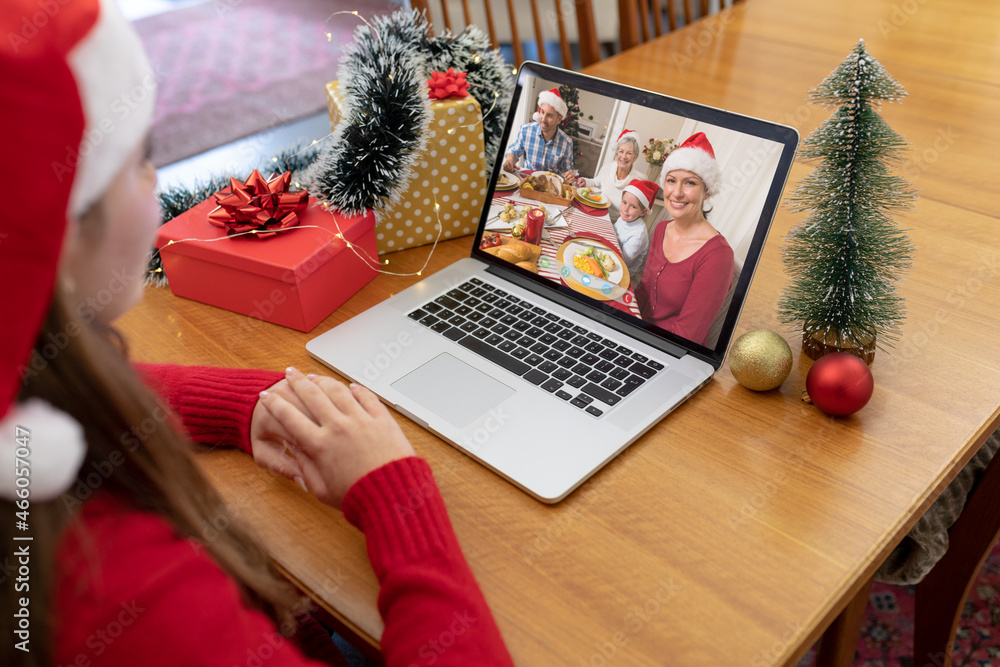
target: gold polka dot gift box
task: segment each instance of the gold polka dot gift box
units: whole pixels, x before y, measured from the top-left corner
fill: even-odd
[[[486,183],[483,128],[479,103],[470,96],[429,101],[433,117],[428,128],[426,149],[418,156],[416,174],[409,184],[409,190],[397,205],[385,210],[376,229],[376,236],[379,255],[432,243],[437,236],[437,222],[441,220],[441,240],[474,234],[486,195]],[[332,128],[336,128],[340,118],[339,108],[338,81],[331,81],[325,86]],[[435,216],[435,200],[441,206]]]

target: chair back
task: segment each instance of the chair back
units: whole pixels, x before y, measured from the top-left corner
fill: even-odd
[[[699,19],[744,0],[667,0],[619,0],[620,36],[620,48],[624,51],[673,30],[690,24]],[[666,30],[664,30],[664,15],[666,19]]]
[[[457,33],[469,25],[477,25],[487,33],[493,48],[497,49],[503,44],[510,44],[515,66],[519,66],[525,60],[521,29],[530,27],[537,49],[537,60],[547,64],[546,43],[558,39],[563,69],[573,69],[573,45],[577,45],[581,65],[585,67],[600,60],[600,51],[591,0],[545,0],[544,5],[542,0],[504,0],[501,15],[506,14],[506,21],[498,21],[494,11],[495,0],[410,0],[412,9],[424,12],[438,33],[448,30]]]
[[[705,346],[713,350],[718,340],[724,322],[729,310],[735,290],[742,268],[739,264],[734,262],[733,276],[731,285],[709,330],[704,343]]]

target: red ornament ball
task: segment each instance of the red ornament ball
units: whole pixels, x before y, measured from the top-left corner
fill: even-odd
[[[836,351],[817,360],[809,370],[806,380],[806,389],[812,403],[823,412],[832,416],[846,416],[857,412],[867,404],[873,394],[874,384],[872,373],[864,361],[853,355]]]

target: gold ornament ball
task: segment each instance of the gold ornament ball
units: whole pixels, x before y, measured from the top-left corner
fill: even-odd
[[[746,388],[756,391],[766,391],[779,387],[791,372],[793,358],[790,347],[781,336],[771,330],[759,329],[746,332],[737,339],[730,353],[729,362],[730,370],[737,381]]]

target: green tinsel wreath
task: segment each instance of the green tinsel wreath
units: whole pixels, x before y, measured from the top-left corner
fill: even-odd
[[[449,32],[437,37],[430,36],[426,19],[419,12],[400,10],[389,16],[374,19],[370,25],[357,28],[354,43],[342,59],[337,78],[345,96],[342,117],[328,145],[302,179],[309,191],[347,213],[359,213],[369,208],[378,212],[399,202],[408,186],[420,152],[425,148],[427,128],[431,115],[426,83],[432,71],[445,71],[450,67],[466,72],[471,94],[482,107],[487,172],[492,170],[513,90],[511,70],[481,31],[472,25],[457,36]]]
[[[432,71],[445,71],[450,67],[466,72],[470,93],[482,107],[486,173],[492,172],[514,87],[512,71],[479,28],[470,26],[457,36],[449,32],[437,37],[430,36],[426,19],[416,11],[400,10],[389,16],[378,17],[355,31],[355,40],[342,57],[337,77],[345,93],[345,107],[340,124],[321,151],[285,150],[277,159],[279,171],[290,170],[311,194],[350,214],[370,208],[378,211],[397,202],[407,189],[418,154],[423,149],[431,113],[426,82]],[[242,173],[214,176],[190,188],[174,187],[159,193],[164,223],[228,186],[230,177],[244,180],[252,169]],[[149,284],[166,285],[158,252],[153,254],[148,265]]]

